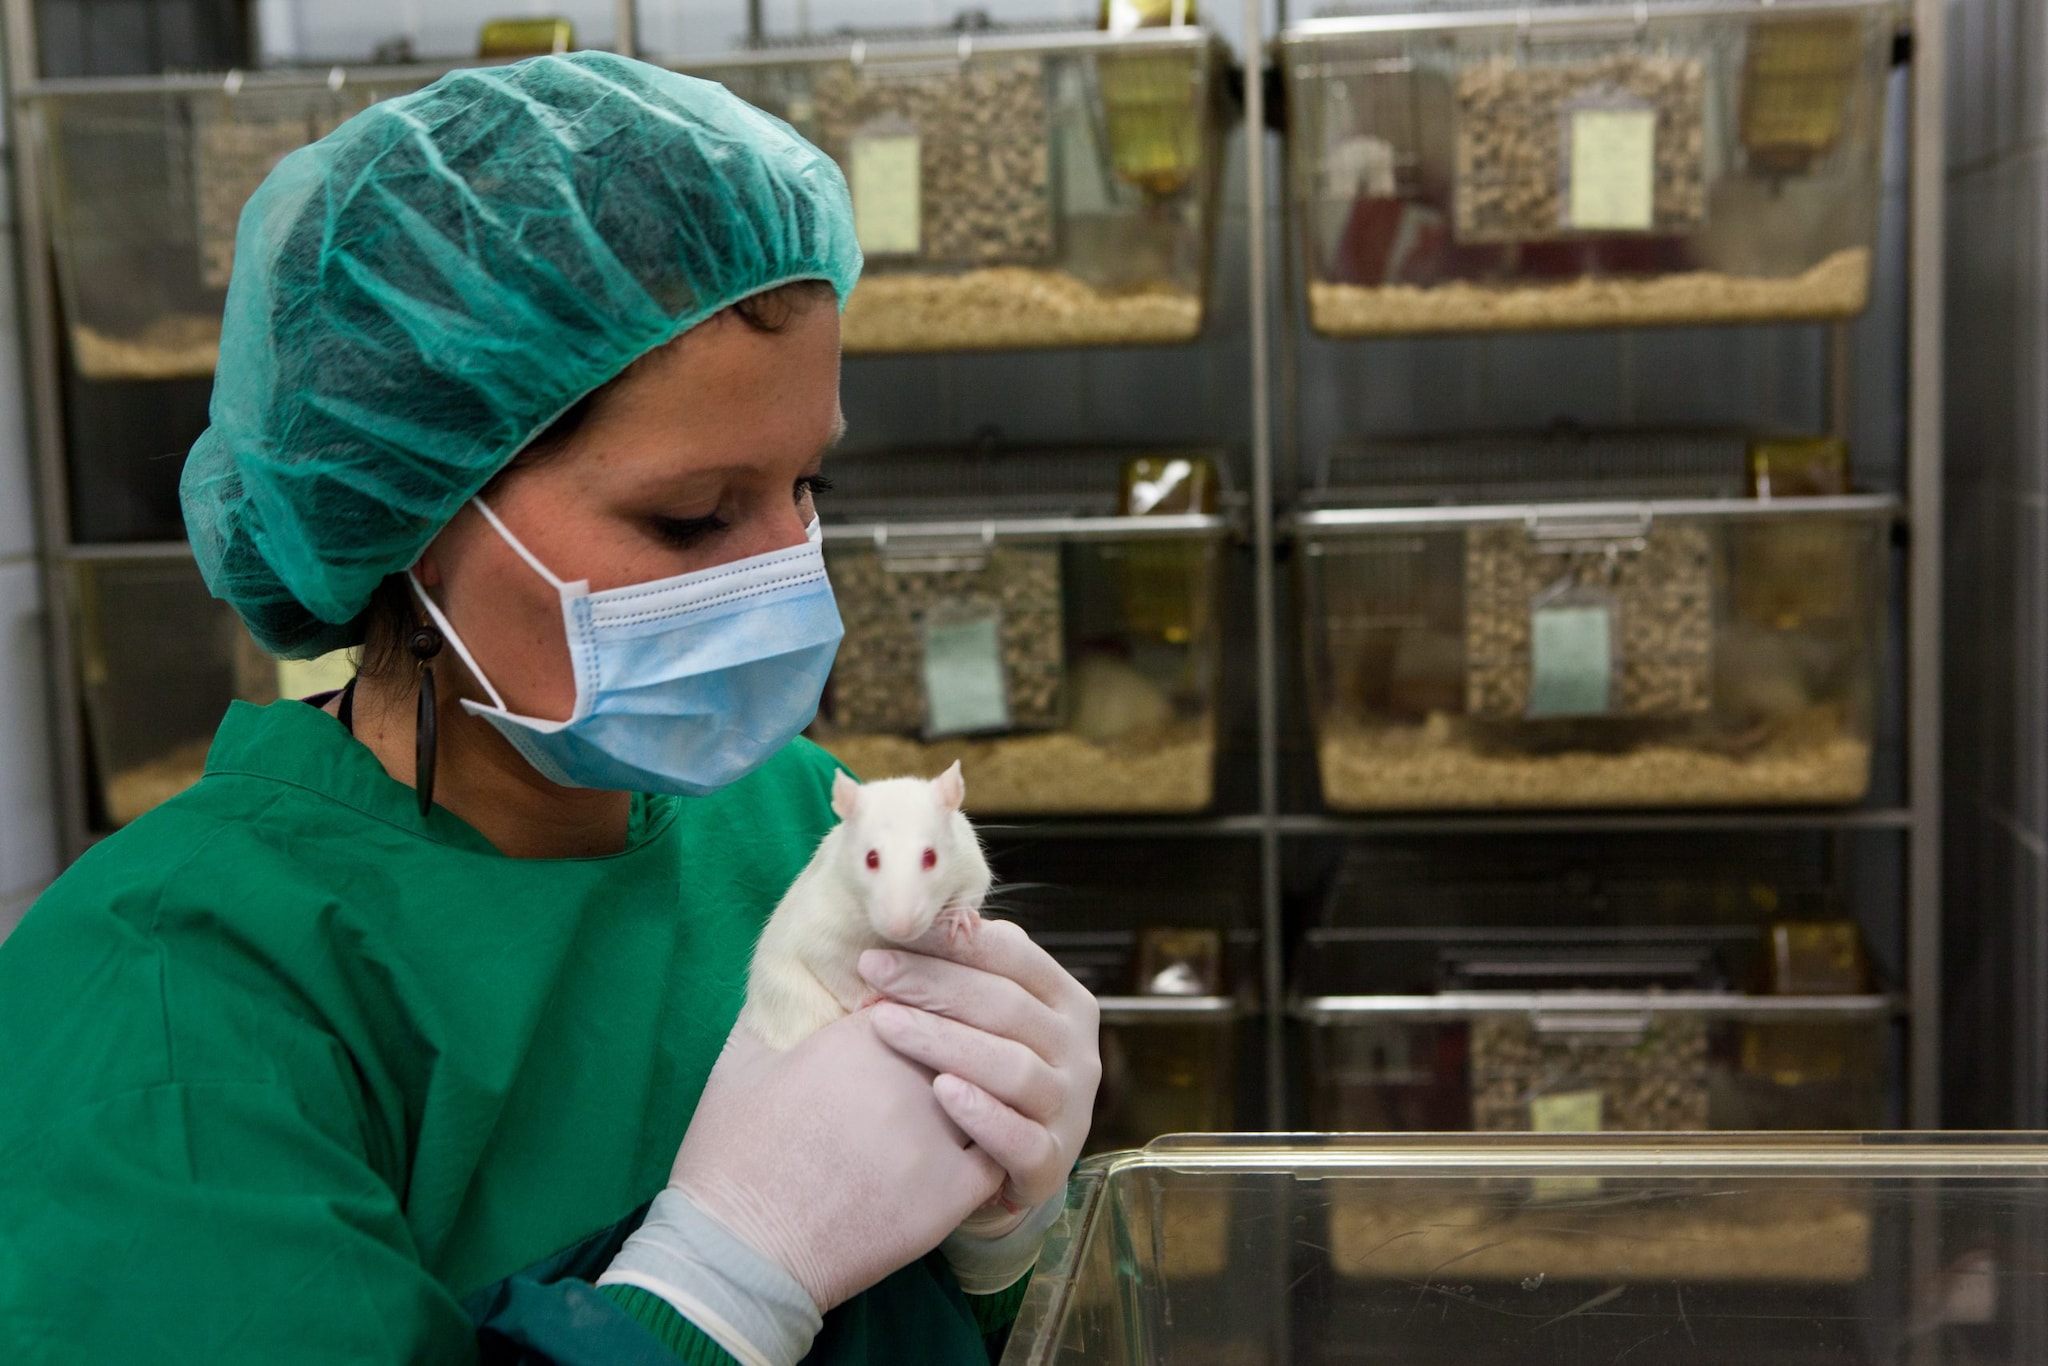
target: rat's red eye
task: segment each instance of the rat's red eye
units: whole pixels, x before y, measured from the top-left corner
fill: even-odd
[[[865,860],[866,866],[870,871],[879,870],[880,862],[879,852],[871,849],[867,852]]]
[[[936,867],[937,859],[936,851],[932,848],[926,848],[923,853],[922,864],[923,868],[928,871]]]

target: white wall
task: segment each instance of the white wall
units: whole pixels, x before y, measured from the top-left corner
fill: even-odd
[[[0,260],[10,264],[0,271],[0,938],[4,938],[57,868],[57,833],[43,611],[21,349],[21,317],[14,264],[18,258],[9,176],[0,174]],[[12,155],[0,123],[0,167]]]

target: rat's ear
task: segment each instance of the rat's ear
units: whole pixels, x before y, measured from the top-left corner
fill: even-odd
[[[857,812],[861,785],[841,769],[835,773],[832,789],[832,808],[842,821],[850,821]]]
[[[956,760],[947,770],[934,781],[935,788],[945,809],[949,811],[959,811],[964,803],[964,780],[960,762]]]

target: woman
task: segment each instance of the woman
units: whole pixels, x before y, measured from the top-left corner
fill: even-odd
[[[365,113],[279,165],[243,214],[210,426],[188,460],[182,495],[201,570],[267,648],[291,657],[362,645],[362,671],[341,696],[230,710],[199,785],[100,844],[42,898],[0,957],[0,1337],[13,1361],[957,1361],[981,1358],[1006,1327],[1084,1134],[1099,1067],[1090,997],[1014,927],[990,923],[962,949],[869,954],[862,971],[886,1001],[777,1054],[734,1027],[754,935],[829,825],[830,759],[802,740],[840,631],[813,534],[820,456],[838,438],[838,311],[860,268],[843,179],[813,147],[717,87],[609,55],[580,54],[458,74]]]

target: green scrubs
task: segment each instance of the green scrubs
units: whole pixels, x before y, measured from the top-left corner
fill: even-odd
[[[612,857],[559,860],[508,859],[445,809],[418,816],[412,795],[330,716],[293,701],[229,711],[201,782],[96,847],[45,894],[0,951],[0,1354],[9,1361],[458,1362],[486,1358],[562,1362],[706,1356],[632,1304],[587,1284],[665,1178],[697,1098],[742,999],[747,960],[758,929],[831,823],[828,756],[799,741],[752,777],[709,799],[635,798],[627,848]],[[934,1255],[829,1315],[813,1361],[986,1362],[986,1303],[968,1303]]]

